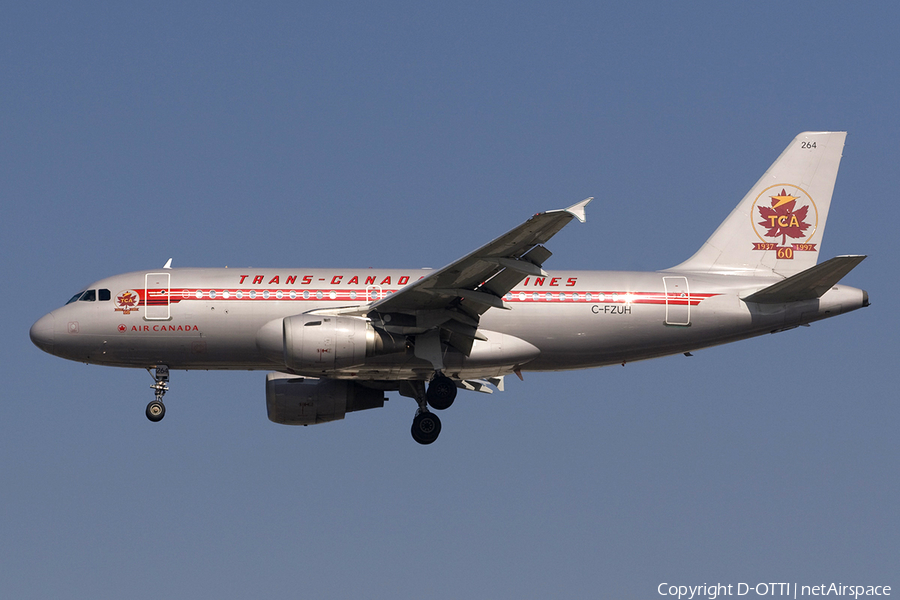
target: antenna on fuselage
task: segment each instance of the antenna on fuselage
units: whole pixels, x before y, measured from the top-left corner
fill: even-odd
[[[170,258],[169,258],[167,262],[165,264],[163,268],[164,269],[171,269],[172,261],[174,259]]]

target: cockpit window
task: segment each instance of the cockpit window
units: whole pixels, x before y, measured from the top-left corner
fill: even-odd
[[[70,304],[77,301],[87,301],[92,302],[97,300],[97,290],[84,290],[74,295],[66,304]],[[99,289],[99,301],[109,301],[111,298],[111,292],[107,289]]]

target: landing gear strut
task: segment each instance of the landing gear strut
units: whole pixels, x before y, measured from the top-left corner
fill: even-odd
[[[148,419],[152,422],[157,422],[163,419],[165,412],[165,406],[162,401],[163,397],[168,390],[169,370],[167,365],[157,365],[155,368],[155,375],[150,374],[154,377],[155,382],[151,387],[155,392],[155,399],[148,404],[145,413]],[[148,374],[151,368],[148,368]]]
[[[456,396],[457,388],[454,381],[437,370],[426,391],[424,381],[406,381],[400,390],[402,395],[414,398],[419,406],[414,418],[411,429],[412,437],[417,443],[425,445],[433,443],[439,436],[441,429],[441,422],[437,415],[429,411],[429,406],[436,410],[444,410],[451,406]]]

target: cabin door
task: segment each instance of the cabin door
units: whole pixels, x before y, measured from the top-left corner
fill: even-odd
[[[690,295],[687,278],[682,276],[663,277],[666,300],[666,314],[665,321],[666,325],[682,326],[686,326],[690,325]]]
[[[145,276],[145,292],[143,302],[145,309],[144,319],[148,320],[168,320],[170,317],[170,273],[147,273]]]

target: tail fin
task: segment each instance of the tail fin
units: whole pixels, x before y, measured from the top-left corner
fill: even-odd
[[[738,275],[777,275],[788,277],[816,265],[844,143],[846,132],[805,132],[796,137],[694,256],[669,270]]]

